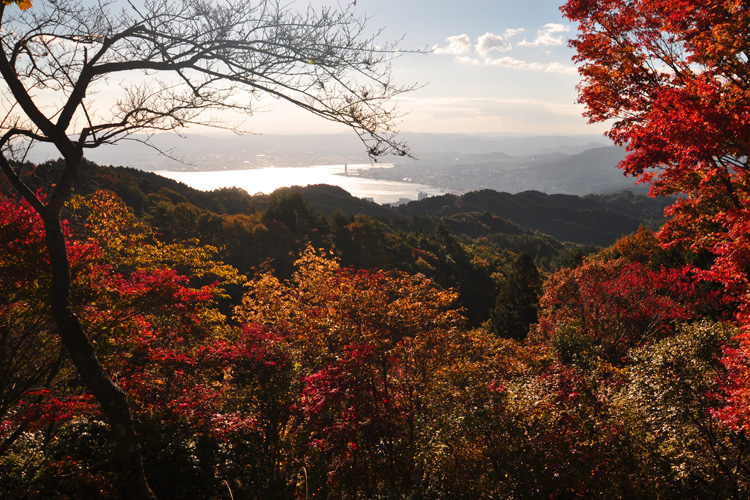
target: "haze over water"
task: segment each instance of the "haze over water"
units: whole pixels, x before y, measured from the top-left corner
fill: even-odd
[[[249,194],[264,193],[268,194],[281,187],[304,186],[318,184],[326,184],[339,186],[358,198],[371,198],[379,204],[394,203],[404,198],[416,201],[420,192],[432,195],[444,194],[441,190],[420,183],[371,179],[357,176],[357,171],[372,168],[389,168],[389,164],[375,167],[365,164],[347,165],[348,175],[344,175],[344,165],[321,165],[306,167],[260,168],[256,169],[209,171],[156,171],[160,175],[181,182],[193,188],[206,191],[231,187],[236,187],[246,190]]]

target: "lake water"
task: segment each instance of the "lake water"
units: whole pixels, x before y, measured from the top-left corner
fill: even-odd
[[[258,193],[270,193],[281,187],[304,186],[315,184],[327,184],[339,186],[358,198],[370,198],[379,204],[395,203],[403,199],[416,200],[421,192],[431,196],[444,194],[440,189],[417,183],[371,179],[357,175],[359,171],[372,168],[391,168],[392,165],[375,166],[355,164],[345,166],[349,175],[344,175],[345,165],[325,165],[306,167],[262,168],[239,170],[205,171],[157,171],[153,173],[184,183],[192,188],[207,191],[228,187],[242,188],[252,195]]]

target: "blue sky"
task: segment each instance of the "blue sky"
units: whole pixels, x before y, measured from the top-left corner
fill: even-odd
[[[418,89],[399,98],[397,104],[400,111],[406,113],[400,128],[405,132],[542,135],[602,134],[604,125],[589,126],[582,116],[583,108],[576,104],[576,85],[580,81],[572,61],[573,52],[567,45],[568,38],[575,36],[575,26],[562,17],[559,7],[562,0],[359,0],[353,6],[353,0],[280,0],[292,8],[321,7],[352,7],[356,13],[369,18],[368,26],[374,31],[383,27],[382,40],[387,43],[401,39],[400,47],[404,49],[427,49],[427,54],[405,53],[394,62],[393,75],[396,82],[405,85],[417,84]],[[252,132],[271,134],[346,132],[345,127],[331,123],[273,99],[260,101],[259,111],[240,126]],[[96,97],[102,102],[118,91],[118,87],[104,86]]]
[[[567,39],[575,35],[575,26],[563,18],[559,8],[560,0],[474,0],[454,1],[400,0],[357,0],[356,11],[371,18],[368,24],[373,28],[384,28],[383,38],[388,41],[403,38],[401,45],[404,49],[431,49],[428,55],[405,54],[394,63],[394,77],[400,84],[419,83],[422,87],[400,99],[399,108],[410,113],[403,119],[402,130],[412,132],[459,133],[512,133],[526,135],[557,134],[601,134],[605,127],[588,125],[582,115],[583,108],[576,104],[576,85],[579,79],[571,59],[573,52],[567,45]],[[339,129],[300,115],[289,119],[291,110],[275,108],[273,113],[261,113],[247,123],[255,130],[268,133],[283,132],[335,131]],[[312,5],[336,6],[345,3],[327,0],[313,0]]]

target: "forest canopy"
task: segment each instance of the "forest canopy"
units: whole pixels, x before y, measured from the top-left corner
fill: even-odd
[[[370,41],[357,38],[361,25],[345,11],[293,14],[262,23],[267,47],[237,27],[258,12],[243,3],[153,2],[151,12],[109,17],[73,4],[10,2],[1,3],[3,98],[18,101],[0,128],[4,177],[0,178],[0,498],[464,498],[743,499],[750,494],[749,402],[750,316],[748,205],[748,8],[740,1],[568,0],[562,11],[580,27],[573,44],[581,72],[580,97],[591,120],[612,123],[609,135],[629,150],[621,168],[651,184],[653,195],[676,194],[660,227],[633,227],[618,214],[624,230],[597,246],[562,241],[540,231],[518,206],[532,199],[549,206],[555,198],[531,191],[514,197],[488,191],[438,198],[392,210],[353,201],[327,187],[285,189],[257,198],[233,189],[201,194],[133,170],[88,164],[84,150],[148,126],[171,128],[191,120],[199,106],[225,105],[233,84],[253,67],[279,71],[310,111],[343,121],[369,137],[372,154],[402,146],[390,132],[386,85],[376,94],[332,88],[348,81],[338,67],[386,77],[387,64],[372,70]],[[132,87],[115,120],[97,122],[83,90],[108,72],[132,67],[173,70],[185,93],[158,86],[156,95]],[[648,206],[630,195],[569,200],[611,221],[615,205]],[[54,142],[63,159],[34,165],[15,155],[29,140]],[[36,93],[57,83],[66,99],[56,112],[35,106]],[[226,59],[218,44],[228,33],[243,34],[235,48],[256,51],[246,59]],[[369,212],[329,210],[323,193]],[[321,43],[303,47],[288,46],[308,31]],[[219,69],[230,87],[216,87]],[[198,29],[194,42],[183,30]]]

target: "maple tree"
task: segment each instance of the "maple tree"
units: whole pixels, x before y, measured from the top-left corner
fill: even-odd
[[[29,0],[2,0],[3,5],[9,5],[14,4],[18,5],[21,10],[25,10],[31,8],[32,4],[33,3]]]
[[[39,304],[43,299],[42,291],[49,280],[49,276],[29,271],[35,269],[44,269],[46,261],[43,243],[44,236],[36,213],[26,204],[19,206],[8,200],[0,200],[0,318],[0,420],[2,424],[0,432],[0,457],[9,450],[24,432],[39,425],[41,409],[47,399],[49,387],[64,383],[69,377],[66,360],[62,355],[59,341],[50,334],[54,329],[52,318]],[[14,418],[17,408],[22,399],[33,405],[36,409],[19,418]]]
[[[651,342],[672,332],[676,324],[709,315],[728,314],[721,292],[700,281],[696,270],[690,266],[650,270],[637,262],[628,262],[623,258],[606,261],[595,258],[587,258],[582,265],[574,269],[564,268],[553,274],[546,283],[540,302],[539,322],[532,335],[535,341],[550,341],[556,346],[563,360],[569,361],[601,358],[611,363],[620,363],[630,349]]]
[[[144,440],[146,471],[153,474],[151,484],[156,494],[166,498],[214,498],[222,480],[230,482],[235,493],[288,491],[289,443],[283,440],[301,386],[286,338],[262,328],[229,326],[215,304],[225,293],[222,289],[239,279],[235,270],[214,259],[215,249],[186,242],[162,243],[109,192],[98,192],[88,197],[73,197],[66,210],[74,223],[65,225],[75,279],[71,305],[97,346],[98,358],[128,394],[135,413],[135,427]],[[45,264],[44,236],[38,216],[27,203],[0,200],[0,277],[4,285],[0,303],[0,374],[0,484],[9,495],[71,495],[115,495],[118,488],[111,466],[96,465],[110,462],[101,412],[77,377],[56,336],[42,297],[49,277]],[[201,450],[199,463],[192,459],[195,449]]]
[[[579,35],[572,43],[583,80],[579,87],[579,97],[590,120],[596,122],[613,121],[608,134],[616,143],[628,146],[628,156],[619,164],[624,171],[652,183],[652,194],[681,194],[669,210],[672,216],[659,233],[664,242],[686,245],[698,252],[708,250],[716,256],[708,275],[725,284],[728,292],[741,299],[738,319],[742,325],[739,348],[728,351],[725,361],[735,375],[726,410],[727,422],[740,428],[749,429],[750,387],[746,360],[750,347],[750,284],[747,279],[750,268],[750,177],[750,112],[747,103],[750,98],[750,62],[748,58],[750,34],[750,10],[745,2],[736,0],[680,1],[570,0],[561,8],[568,18],[579,23]]]

